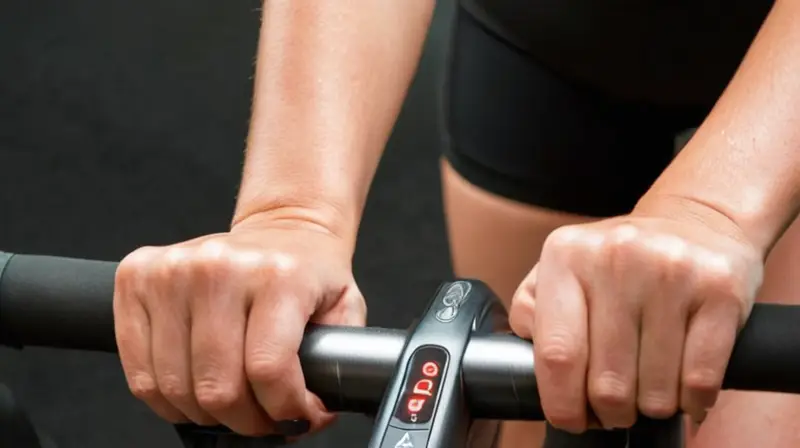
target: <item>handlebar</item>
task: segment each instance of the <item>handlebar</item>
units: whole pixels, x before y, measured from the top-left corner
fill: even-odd
[[[0,344],[14,347],[35,346],[116,353],[112,304],[115,273],[119,263],[35,255],[5,254],[6,262],[0,252]],[[404,345],[407,331],[374,327],[360,328],[310,325],[306,330],[299,355],[308,388],[322,399],[327,408],[332,411],[374,414],[379,406],[383,392],[392,375]],[[463,373],[468,392],[467,399],[477,418],[543,420],[533,370],[532,343],[508,334],[474,336],[465,351]]]
[[[36,346],[110,352],[116,352],[112,304],[117,263],[34,255],[17,255],[0,252],[0,344],[17,347]],[[308,388],[320,397],[330,411],[376,414],[387,385],[392,378],[406,342],[407,331],[372,327],[356,328],[310,325],[307,330],[299,353]],[[501,420],[543,420],[536,384],[532,343],[508,334],[476,334],[468,340],[461,366],[465,401],[472,417]],[[800,306],[757,304],[739,337],[728,366],[723,387],[729,389],[800,393]]]

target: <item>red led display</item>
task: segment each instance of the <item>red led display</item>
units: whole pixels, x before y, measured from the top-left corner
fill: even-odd
[[[426,347],[419,350],[412,356],[410,370],[405,384],[400,402],[394,416],[406,423],[425,423],[430,420],[438,396],[442,373],[447,361],[447,355],[445,351],[436,347]]]

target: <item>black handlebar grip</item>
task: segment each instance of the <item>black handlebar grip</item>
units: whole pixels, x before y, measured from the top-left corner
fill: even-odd
[[[740,333],[728,366],[723,385],[724,389],[732,389],[800,394],[800,305],[756,304],[745,326]]]
[[[0,260],[0,295],[0,344],[13,346],[26,345],[41,345],[59,348],[85,350],[116,351],[112,303],[115,275],[118,263],[47,256],[3,254]]]

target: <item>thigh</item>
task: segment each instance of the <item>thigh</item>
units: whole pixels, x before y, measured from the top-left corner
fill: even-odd
[[[524,54],[485,30],[465,13],[460,11],[457,20],[446,88],[445,109],[447,130],[442,169],[442,187],[452,262],[456,276],[480,279],[488,284],[507,306],[518,284],[538,260],[543,243],[550,232],[558,227],[628,212],[673,157],[675,126],[663,111],[642,105],[618,102],[571,83],[546,69]],[[532,447],[543,438],[544,426],[527,423],[505,424],[499,447],[504,448],[526,444]],[[572,438],[555,431],[554,438]]]

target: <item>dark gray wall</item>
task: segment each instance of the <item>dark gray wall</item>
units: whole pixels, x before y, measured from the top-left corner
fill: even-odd
[[[225,229],[232,211],[248,117],[253,57],[256,44],[259,0],[224,2],[213,0],[7,0],[0,3],[0,248],[4,250],[116,260],[139,245],[169,243]],[[448,0],[439,4],[422,65],[380,168],[368,204],[355,263],[356,273],[370,306],[370,325],[405,328],[449,270],[441,211],[436,160],[439,142],[437,101],[452,4]],[[10,384],[31,410],[36,422],[60,441],[60,448],[177,447],[172,430],[129,396],[116,359],[109,355],[34,349],[19,353],[0,349],[0,382]],[[347,415],[334,428],[297,446],[310,447],[362,446],[369,434],[368,420]]]

